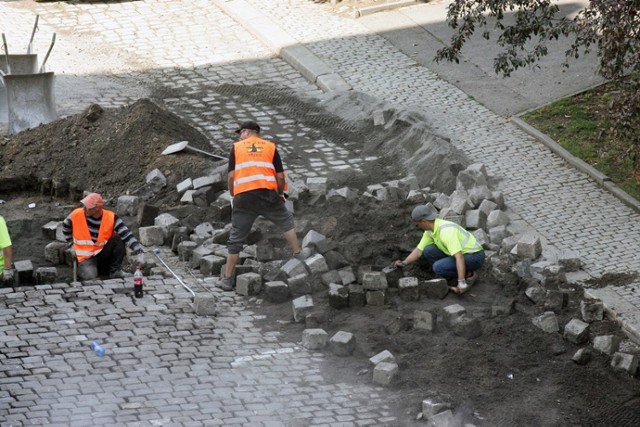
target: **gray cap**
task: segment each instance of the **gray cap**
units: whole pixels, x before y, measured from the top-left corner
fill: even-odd
[[[415,207],[412,212],[411,215],[413,221],[427,220],[432,221],[436,219],[438,214],[436,209],[430,204],[425,205],[420,205]]]

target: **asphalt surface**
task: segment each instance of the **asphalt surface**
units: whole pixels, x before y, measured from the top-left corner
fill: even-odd
[[[607,272],[640,271],[638,213],[509,121],[506,117],[597,83],[590,79],[593,61],[559,72],[558,57],[543,68],[544,74],[518,73],[510,82],[492,77],[488,52],[467,53],[467,69],[430,63],[428,55],[446,35],[439,5],[422,5],[354,20],[329,13],[326,6],[303,0],[265,2],[260,0],[148,0],[115,2],[37,3],[22,1],[0,3],[0,26],[15,46],[26,46],[36,12],[42,16],[35,49],[45,53],[52,31],[59,34],[48,68],[56,71],[58,112],[62,115],[75,114],[94,101],[106,107],[125,105],[143,96],[151,96],[192,123],[213,141],[224,139],[240,118],[271,119],[280,139],[308,131],[309,159],[301,159],[294,172],[300,178],[328,174],[352,162],[358,165],[367,159],[352,158],[329,141],[314,141],[313,134],[258,99],[254,104],[243,103],[242,92],[231,90],[220,99],[212,88],[228,85],[258,85],[287,88],[303,97],[320,98],[323,92],[351,88],[398,106],[419,110],[439,133],[472,158],[484,163],[504,195],[513,218],[542,235],[546,255],[569,249],[579,251],[585,271],[573,281],[603,277]],[[149,284],[154,297],[137,302],[124,293],[122,281],[105,281],[74,288],[64,284],[17,290],[3,289],[4,308],[0,332],[3,360],[0,376],[0,412],[5,413],[2,424],[113,425],[410,425],[412,417],[394,412],[393,402],[403,396],[368,384],[326,381],[319,367],[325,358],[294,343],[281,342],[277,335],[260,332],[260,318],[245,307],[243,298],[222,293],[217,318],[194,316],[189,293],[171,279],[156,278]],[[602,299],[636,341],[640,335],[640,305],[639,282],[588,290]],[[236,114],[212,124],[208,119],[221,101]],[[88,350],[88,343],[95,339],[104,340],[108,355],[101,359]],[[197,291],[210,290],[204,282],[194,281]]]

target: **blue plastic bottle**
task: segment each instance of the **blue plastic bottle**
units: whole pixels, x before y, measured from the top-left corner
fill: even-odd
[[[97,356],[102,357],[105,355],[105,351],[104,347],[97,342],[98,341],[93,341],[90,346],[90,348],[94,351]]]

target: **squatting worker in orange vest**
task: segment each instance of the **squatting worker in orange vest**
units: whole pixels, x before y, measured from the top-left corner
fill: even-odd
[[[234,268],[238,261],[240,252],[256,218],[260,215],[269,220],[279,227],[292,250],[295,257],[301,258],[301,248],[294,227],[293,214],[285,208],[284,201],[285,177],[283,165],[275,144],[260,138],[260,126],[252,121],[245,121],[236,131],[239,135],[239,141],[234,143],[229,159],[228,176],[228,188],[233,199],[232,206],[232,225],[228,245],[228,255],[224,275],[216,281],[214,285],[226,291],[232,290],[234,285],[232,280]]]
[[[103,200],[100,194],[91,193],[80,201],[83,206],[74,210],[64,219],[62,231],[67,242],[72,243],[78,264],[78,276],[80,280],[91,280],[103,275],[112,278],[121,278],[125,275],[120,268],[125,255],[125,245],[129,246],[135,255],[143,252],[141,245],[121,219],[112,211],[103,209]]]

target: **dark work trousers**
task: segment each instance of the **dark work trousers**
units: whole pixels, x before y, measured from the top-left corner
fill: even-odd
[[[113,235],[107,242],[102,251],[95,256],[84,261],[78,264],[78,276],[80,280],[89,280],[97,278],[99,276],[108,276],[113,273],[118,271],[121,267],[126,251],[124,243],[118,235]]]

